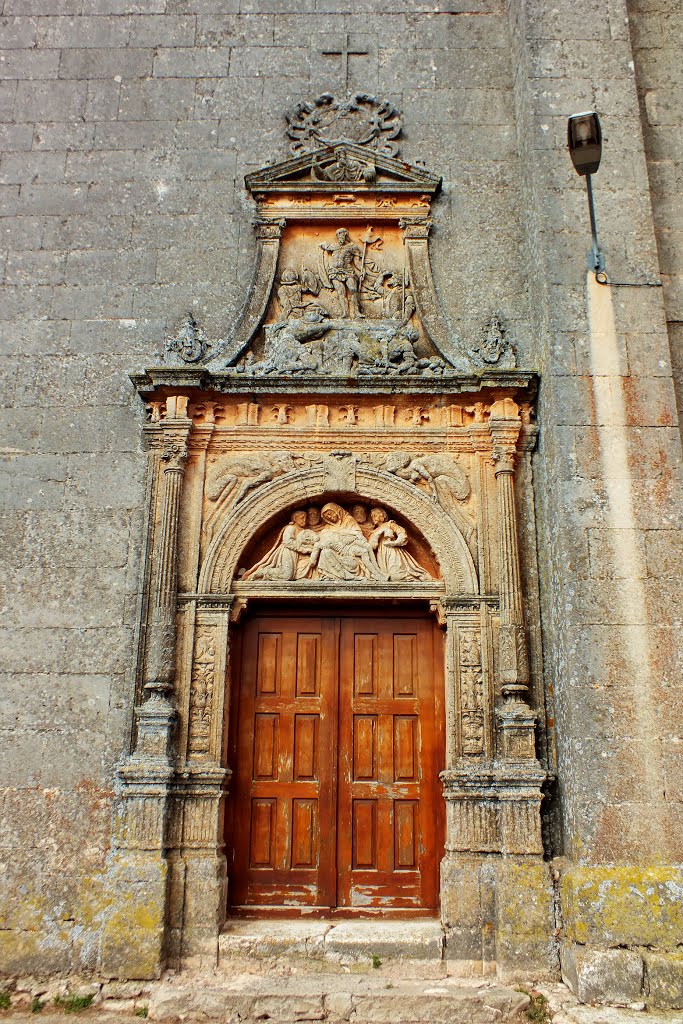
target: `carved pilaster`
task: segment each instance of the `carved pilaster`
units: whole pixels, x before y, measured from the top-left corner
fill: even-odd
[[[491,725],[492,697],[489,666],[490,626],[488,611],[483,603],[464,604],[460,601],[447,598],[439,602],[447,630],[446,657],[447,687],[447,766],[452,767],[474,758],[492,757],[492,732]]]
[[[490,426],[493,443],[493,459],[497,490],[500,611],[500,675],[502,686],[503,704],[497,711],[499,734],[499,755],[505,759],[517,761],[535,759],[535,732],[536,716],[527,704],[529,671],[524,619],[514,482],[516,450],[521,426],[518,407],[510,398],[493,405]]]
[[[172,398],[167,401],[167,412],[172,415],[162,422],[163,445],[160,460],[162,478],[156,515],[159,524],[152,576],[149,626],[143,691],[146,698],[135,710],[137,733],[136,749],[118,773],[123,786],[122,827],[120,831],[121,845],[163,850],[165,843],[164,829],[167,817],[168,787],[173,771],[171,740],[176,712],[168,697],[173,687],[175,644],[176,585],[179,511],[183,475],[187,457],[187,439],[192,422],[185,417],[188,399]]]

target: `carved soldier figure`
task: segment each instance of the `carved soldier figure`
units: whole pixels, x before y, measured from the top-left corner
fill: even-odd
[[[384,341],[386,356],[386,366],[398,373],[404,373],[414,371],[417,361],[413,346],[419,336],[417,331],[412,326],[406,326],[398,330],[390,329],[385,336]]]
[[[305,309],[306,304],[303,298],[303,288],[296,271],[292,268],[285,268],[282,273],[277,293],[279,303],[284,317],[301,316]]]
[[[330,328],[325,316],[316,311],[305,312],[301,319],[282,322],[273,326],[265,362],[267,366],[266,372],[291,372],[314,371],[319,369],[319,357],[305,346],[306,342],[321,338]]]
[[[320,243],[320,248],[331,255],[329,264],[328,275],[337,297],[342,317],[346,318],[350,317],[357,318],[363,316],[359,308],[358,295],[361,279],[361,269],[355,264],[358,260],[362,267],[363,252],[360,247],[351,241],[348,229],[340,228],[334,233],[338,243]]]
[[[300,273],[292,267],[287,267],[282,272],[279,286],[277,290],[277,296],[284,318],[290,318],[301,317],[306,311],[319,313],[324,315],[324,308],[306,295],[317,296],[321,288],[321,283],[316,273],[308,268],[303,268]]]

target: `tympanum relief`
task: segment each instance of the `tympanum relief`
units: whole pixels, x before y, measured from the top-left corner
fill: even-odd
[[[407,529],[392,519],[384,508],[377,506],[368,509],[363,503],[355,503],[347,509],[332,500],[320,506],[292,511],[289,521],[280,531],[275,542],[259,560],[240,576],[243,582],[260,580],[285,582],[313,580],[339,581],[372,580],[382,583],[430,581],[433,577],[408,550],[409,537]]]
[[[431,350],[417,316],[408,267],[396,228],[385,226],[380,233],[368,224],[365,229],[340,227],[335,230],[308,226],[283,231],[281,260],[261,337],[235,365],[234,372],[259,376],[320,374],[377,376],[421,374],[442,375],[448,368],[443,358]]]

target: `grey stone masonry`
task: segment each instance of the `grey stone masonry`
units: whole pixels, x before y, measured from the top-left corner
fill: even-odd
[[[128,373],[162,364],[165,344],[190,312],[210,339],[226,337],[248,295],[256,252],[253,203],[243,184],[245,174],[288,157],[285,110],[322,92],[371,91],[403,111],[402,159],[441,175],[430,249],[436,290],[459,337],[475,337],[495,313],[515,340],[519,367],[539,372],[539,446],[533,457],[534,514],[519,529],[525,617],[543,662],[530,703],[549,708],[549,727],[539,746],[555,782],[544,806],[547,857],[553,861],[559,930],[539,926],[559,965],[559,939],[568,976],[588,999],[613,961],[623,962],[628,997],[661,971],[660,991],[681,992],[669,956],[681,939],[675,899],[683,884],[683,688],[680,653],[682,541],[680,405],[683,401],[683,227],[681,171],[681,9],[664,0],[255,0],[0,0],[0,653],[0,975],[96,972],[103,966],[103,933],[116,951],[125,946],[125,881],[113,896],[109,874],[116,768],[131,751],[145,554],[148,456],[143,444],[144,409]],[[585,270],[590,238],[584,188],[564,148],[567,114],[598,109],[604,130],[603,163],[593,183],[610,284],[600,284]],[[136,913],[160,926],[138,885]],[[352,44],[345,76],[337,44],[345,33]],[[118,973],[158,974],[159,959]],[[501,861],[511,879],[519,866],[513,855]],[[163,871],[149,885],[166,887]]]

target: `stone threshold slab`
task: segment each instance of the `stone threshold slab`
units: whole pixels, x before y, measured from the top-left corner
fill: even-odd
[[[310,920],[299,918],[295,920],[231,920],[225,927],[219,939],[219,959],[247,955],[264,957],[296,955],[321,959],[371,959],[375,957],[407,958],[413,960],[442,960],[444,947],[444,934],[440,921],[433,919],[384,920]]]
[[[153,992],[147,1013],[152,1020],[207,1018],[284,1022],[307,1021],[353,1021],[357,1024],[423,1024],[506,1024],[529,1004],[529,997],[513,988],[494,983],[465,984],[456,979],[399,981],[363,976],[321,974],[314,976],[281,976],[268,974],[239,974],[226,978],[218,985],[214,979],[203,978],[199,984],[180,977],[167,979]]]

